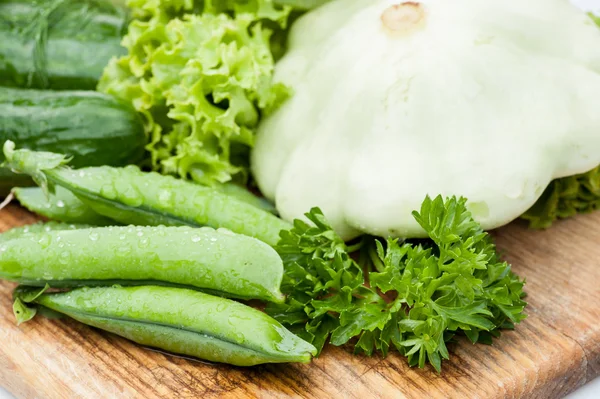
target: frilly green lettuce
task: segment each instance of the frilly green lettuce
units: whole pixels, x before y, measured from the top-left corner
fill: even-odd
[[[284,27],[290,10],[286,8],[276,7],[271,0],[156,0],[128,0],[127,4],[131,10],[134,18],[140,20],[147,20],[155,18],[161,22],[165,23],[174,18],[179,18],[186,14],[212,14],[216,15],[222,13],[247,14],[253,15],[258,20],[268,20],[277,22]]]
[[[589,213],[594,211],[600,209],[600,166],[586,173],[554,180],[548,187],[540,198],[533,207],[532,207],[521,217],[529,222],[531,228],[541,229],[550,227],[557,219],[562,219],[570,217],[580,213]]]
[[[284,101],[289,94],[285,86],[271,82],[274,64],[270,40],[272,31],[265,25],[284,28],[290,11],[287,7],[278,8],[269,0],[234,1],[146,0],[130,0],[128,4],[134,18],[122,43],[128,50],[128,55],[110,60],[97,89],[131,102],[137,110],[145,116],[149,142],[146,149],[150,152],[152,167],[166,174],[173,174],[207,184],[232,180],[244,181],[247,176],[247,155],[254,142],[255,128],[262,113],[268,113]]]

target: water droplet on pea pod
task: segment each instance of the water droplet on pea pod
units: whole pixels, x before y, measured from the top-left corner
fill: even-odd
[[[173,201],[174,197],[172,191],[165,189],[161,189],[158,194],[158,199],[160,203],[163,207],[169,207],[173,205]]]
[[[135,207],[140,207],[143,203],[143,198],[141,194],[135,187],[129,185],[124,189],[119,190],[120,195],[119,196],[119,200],[128,206]]]
[[[115,188],[112,184],[106,184],[102,186],[100,190],[100,194],[104,197],[108,199],[113,200],[117,197],[117,192]]]
[[[39,238],[38,242],[42,248],[46,248],[50,245],[51,241],[51,239],[50,235],[46,234],[44,234]]]
[[[93,231],[89,233],[89,239],[92,241],[97,241],[99,237],[99,234],[97,232]]]
[[[117,248],[116,252],[115,252],[117,256],[122,257],[126,257],[130,255],[132,251],[132,250],[131,246],[127,245],[123,245],[118,248]]]
[[[191,238],[191,241],[195,243],[199,242],[201,241],[201,237],[197,235],[193,235]]]
[[[65,265],[69,264],[71,259],[71,255],[69,251],[64,251],[60,253],[59,258],[58,260],[60,264]]]
[[[135,173],[133,174],[140,172],[140,170],[138,166],[134,165],[128,165],[124,167],[124,171],[125,171],[128,173]]]

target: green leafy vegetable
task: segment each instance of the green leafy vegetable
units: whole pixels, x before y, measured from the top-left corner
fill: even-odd
[[[435,200],[426,198],[415,218],[427,233],[431,241],[416,243],[388,240],[386,245],[375,240],[375,248],[362,248],[370,256],[376,270],[368,274],[368,283],[361,266],[348,255],[352,250],[335,234],[317,208],[306,214],[312,225],[296,219],[293,230],[282,232],[278,248],[286,269],[281,291],[289,296],[286,304],[269,304],[267,312],[321,350],[328,339],[335,345],[343,345],[356,338],[353,350],[371,355],[376,350],[386,356],[391,347],[408,357],[409,364],[423,367],[427,361],[437,370],[441,371],[441,360],[450,358],[446,344],[457,333],[463,333],[473,342],[491,342],[491,338],[499,336],[499,328],[509,328],[524,319],[523,282],[512,273],[508,264],[500,260],[490,236],[475,222],[466,207],[466,200],[453,198],[445,200],[438,196]]]
[[[296,9],[304,10],[308,10],[316,8],[327,3],[332,0],[274,0],[274,3],[280,5],[285,5],[290,6]]]
[[[571,217],[579,213],[590,213],[600,208],[600,166],[586,173],[554,180],[548,187],[537,202],[521,217],[529,222],[531,228],[541,229],[550,227],[555,220]]]
[[[167,22],[172,19],[181,17],[186,14],[202,14],[207,13],[216,15],[224,13],[247,14],[253,15],[258,19],[265,19],[285,24],[289,9],[282,9],[275,6],[273,1],[269,0],[161,0],[128,0],[127,4],[135,18],[141,20],[155,19],[161,22]],[[274,2],[282,4],[279,0]]]
[[[112,60],[106,69],[99,85],[99,90],[132,102],[135,108],[145,116],[150,142],[147,147],[151,154],[151,165],[163,173],[177,175],[206,184],[229,181],[234,177],[239,181],[245,181],[247,176],[248,153],[254,142],[254,132],[260,116],[276,108],[289,95],[286,87],[271,83],[274,62],[270,41],[272,30],[265,26],[284,28],[290,9],[277,7],[267,0],[212,2],[174,0],[170,1],[153,1],[131,0],[129,5],[135,18],[123,43],[128,50],[128,55]]]

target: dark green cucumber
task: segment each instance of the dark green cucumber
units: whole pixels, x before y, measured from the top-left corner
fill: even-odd
[[[146,138],[141,117],[130,105],[111,96],[91,91],[57,91],[5,88],[0,87],[0,143],[10,140],[15,142],[18,146],[34,150],[64,153],[73,157],[72,163],[78,167],[107,165],[120,166],[138,163],[143,157]],[[29,181],[3,170],[0,174],[0,187],[4,190],[3,194],[12,187],[30,185]],[[0,153],[0,163],[5,157]]]
[[[126,54],[126,49],[119,45],[128,25],[127,9],[109,0],[0,0],[0,86],[63,90],[94,90],[105,66],[112,57]]]

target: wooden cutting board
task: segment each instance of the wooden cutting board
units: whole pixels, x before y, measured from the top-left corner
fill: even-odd
[[[328,347],[311,365],[269,365],[246,369],[206,364],[144,349],[116,336],[93,329],[69,320],[48,320],[40,317],[17,328],[11,310],[11,291],[15,285],[6,282],[0,283],[0,384],[20,398],[169,398],[256,397],[355,398],[514,398],[560,398],[600,374],[600,212],[559,223],[549,231],[529,231],[524,224],[517,222],[496,232],[498,245],[517,273],[527,279],[528,318],[513,331],[506,332],[493,346],[473,345],[463,339],[451,347],[451,360],[444,363],[441,376],[429,369],[408,368],[404,358],[393,353],[386,358],[353,356],[347,348]],[[37,221],[34,216],[14,205],[0,212],[0,230]]]

